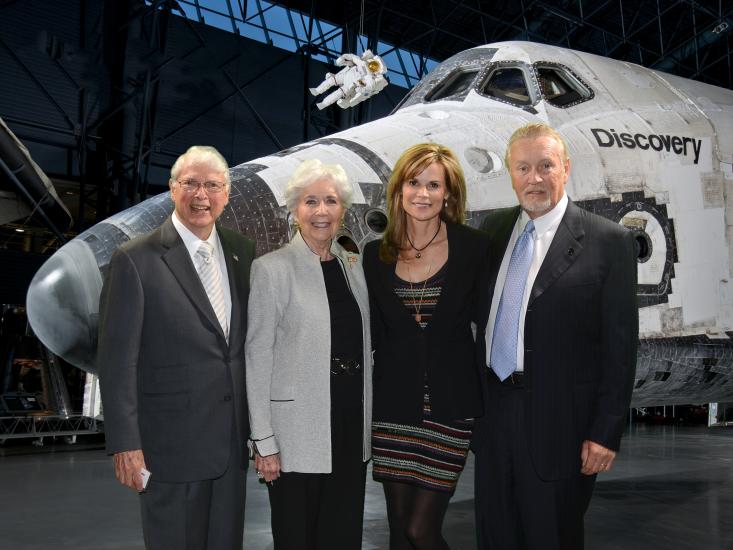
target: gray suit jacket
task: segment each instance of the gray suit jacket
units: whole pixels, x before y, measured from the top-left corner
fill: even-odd
[[[186,248],[169,217],[157,230],[124,244],[116,251],[110,263],[100,299],[98,362],[104,408],[107,449],[111,453],[142,448],[147,467],[159,482],[184,482],[215,478],[226,470],[230,456],[232,432],[236,432],[241,453],[241,463],[246,466],[246,441],[249,433],[245,390],[244,345],[246,329],[249,268],[254,255],[254,244],[240,234],[217,227],[227,264],[232,304],[229,345],[225,337]]]
[[[331,473],[330,364],[331,347],[330,311],[320,261],[311,251],[298,232],[289,244],[256,260],[252,266],[248,329],[246,348],[247,372],[247,389],[252,439],[263,457],[280,452],[282,470],[306,473]],[[372,368],[368,296],[360,256],[349,253],[334,241],[331,251],[341,264],[361,313],[364,357],[363,460],[368,460],[370,456],[372,385]]]

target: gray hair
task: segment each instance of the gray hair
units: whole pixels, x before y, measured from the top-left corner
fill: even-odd
[[[177,158],[171,169],[171,182],[177,181],[178,177],[186,162],[205,164],[209,165],[215,170],[223,172],[225,176],[225,181],[227,188],[230,184],[229,166],[226,160],[217,149],[211,146],[194,145],[188,148],[187,151]]]
[[[317,159],[310,159],[301,163],[295,171],[285,187],[284,196],[287,207],[291,214],[295,212],[303,190],[311,184],[320,179],[327,178],[332,181],[344,209],[348,209],[352,205],[353,189],[342,166],[338,164],[325,164]]]

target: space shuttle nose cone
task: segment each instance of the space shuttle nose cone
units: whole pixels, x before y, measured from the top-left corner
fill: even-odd
[[[73,240],[66,244],[42,265],[31,282],[27,295],[26,303],[28,319],[36,335],[52,351],[73,365],[92,372],[96,372],[96,350],[99,301],[102,285],[102,277],[94,255],[86,243],[80,240]]]

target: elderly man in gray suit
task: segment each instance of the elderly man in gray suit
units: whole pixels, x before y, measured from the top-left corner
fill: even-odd
[[[114,455],[115,474],[122,484],[140,492],[143,532],[147,550],[241,550],[243,539],[245,488],[247,460],[246,443],[249,433],[245,386],[244,344],[246,331],[249,271],[254,254],[254,243],[239,234],[214,225],[228,202],[230,185],[227,162],[213,147],[193,146],[173,164],[169,186],[176,211],[159,228],[120,247],[111,259],[101,297],[98,354],[108,452]]]

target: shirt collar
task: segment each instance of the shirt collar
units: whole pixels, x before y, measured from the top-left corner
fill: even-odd
[[[556,205],[547,213],[534,219],[535,236],[538,237],[549,230],[555,229],[559,224],[566,211],[568,203],[567,193],[563,193],[563,195]],[[519,231],[522,232],[530,219],[526,212],[522,210],[520,218],[520,222]]]
[[[175,211],[172,216],[172,221],[175,227],[184,243],[189,254],[193,259],[198,249],[203,241],[200,239],[183,224],[178,217]],[[211,244],[213,248],[213,256],[216,257],[219,250],[219,241],[216,229],[214,226],[209,236],[205,241]]]

